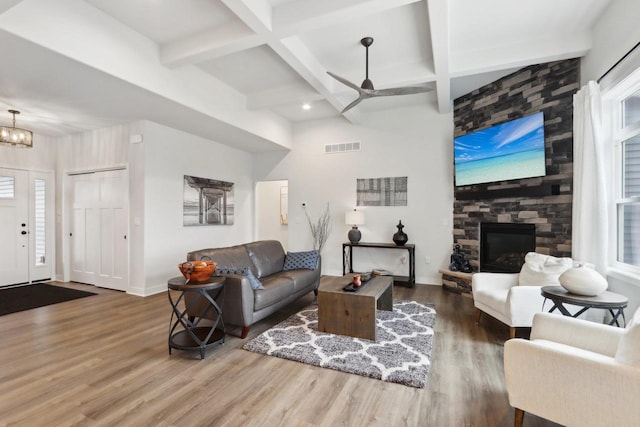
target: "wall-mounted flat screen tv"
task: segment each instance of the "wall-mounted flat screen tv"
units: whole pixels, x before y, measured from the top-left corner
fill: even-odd
[[[544,121],[543,113],[540,112],[455,138],[454,139],[455,186],[460,186],[541,176],[545,175]]]

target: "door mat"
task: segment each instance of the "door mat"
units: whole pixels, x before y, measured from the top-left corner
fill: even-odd
[[[52,285],[46,284],[35,284],[31,285],[21,286],[0,290],[0,315],[4,315],[31,309],[63,302],[80,298],[96,295],[95,293]]]

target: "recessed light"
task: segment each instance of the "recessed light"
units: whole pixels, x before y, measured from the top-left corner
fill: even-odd
[[[302,105],[302,109],[305,110],[309,110],[311,109],[311,105],[309,103],[305,103]]]

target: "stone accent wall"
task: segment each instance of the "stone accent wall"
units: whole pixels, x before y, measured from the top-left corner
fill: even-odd
[[[573,95],[579,88],[579,59],[571,59],[526,67],[512,74],[454,100],[454,137],[538,112],[544,111],[546,171],[546,176],[542,177],[467,186],[456,187],[453,193],[475,191],[484,195],[476,200],[461,200],[457,198],[454,204],[454,242],[461,245],[462,251],[477,272],[479,256],[479,224],[483,222],[516,223],[536,223],[536,251],[555,256],[571,256],[571,225],[573,180]],[[543,187],[551,185],[558,189],[560,194],[525,197],[491,198],[491,191],[510,188]]]
[[[442,277],[442,287],[446,290],[465,295],[470,295],[472,292],[472,288],[471,284],[472,278],[472,273],[457,272],[446,270],[440,270]]]

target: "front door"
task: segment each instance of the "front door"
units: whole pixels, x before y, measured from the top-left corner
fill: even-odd
[[[29,244],[28,207],[28,172],[23,170],[17,170],[0,168],[0,286],[29,282]]]

